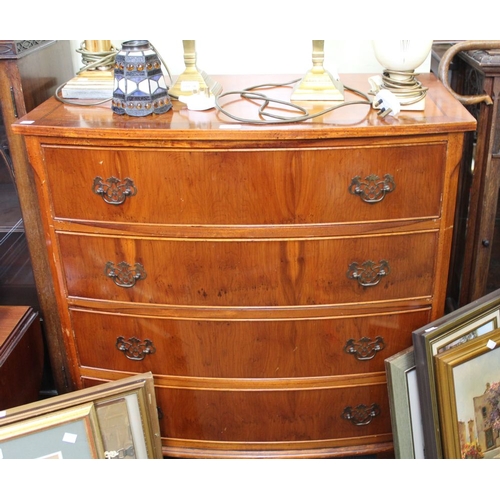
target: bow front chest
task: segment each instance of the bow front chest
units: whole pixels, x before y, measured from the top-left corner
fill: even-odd
[[[60,334],[71,369],[70,388],[78,389],[142,372],[154,372],[164,455],[178,457],[322,457],[391,452],[392,438],[384,359],[410,346],[412,331],[443,315],[463,133],[475,128],[474,120],[432,75],[423,75],[420,80],[429,88],[425,111],[410,111],[382,118],[368,105],[347,106],[302,123],[253,125],[237,122],[218,111],[192,112],[177,100],[167,114],[138,118],[114,115],[109,103],[87,107],[67,105],[52,98],[14,124],[14,131],[24,134],[35,178],[62,328]],[[261,82],[255,77],[218,78],[227,92]],[[231,112],[251,118],[256,106],[236,96],[229,104]],[[368,75],[345,75],[345,84],[366,92]],[[285,100],[292,90],[287,87],[269,90]],[[313,113],[328,103],[307,103]],[[346,92],[346,100],[358,100],[357,96]]]

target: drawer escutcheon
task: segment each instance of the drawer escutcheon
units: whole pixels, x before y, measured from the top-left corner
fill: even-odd
[[[370,424],[374,418],[381,414],[380,406],[375,403],[369,406],[362,404],[359,405],[354,408],[350,406],[345,408],[341,416],[345,419],[349,421],[354,425],[358,426],[362,426]]]
[[[356,279],[361,286],[368,287],[377,285],[383,277],[387,276],[390,272],[390,268],[389,263],[385,260],[380,260],[378,264],[376,264],[372,261],[366,261],[360,267],[357,262],[350,263],[347,273],[347,277],[350,279]]]
[[[116,285],[125,288],[130,288],[134,286],[138,280],[144,280],[147,275],[142,265],[138,263],[135,264],[134,268],[129,264],[125,262],[122,262],[115,266],[114,262],[107,262],[105,268],[104,272],[107,277],[111,278]]]
[[[105,202],[112,205],[120,205],[124,203],[127,197],[134,196],[137,194],[137,188],[134,184],[133,180],[129,178],[126,178],[122,181],[115,177],[110,177],[104,182],[100,176],[94,178],[92,190],[96,194],[102,197]]]
[[[149,354],[154,354],[156,351],[152,341],[147,339],[143,341],[135,337],[130,338],[127,340],[122,336],[117,338],[115,346],[119,351],[123,352],[128,359],[135,361],[141,361]]]
[[[396,186],[393,178],[390,174],[386,174],[382,180],[376,174],[371,174],[362,181],[360,175],[353,178],[349,187],[349,192],[354,195],[358,195],[363,202],[370,203],[376,203],[380,202],[385,198],[386,194],[394,191]]]
[[[386,345],[382,337],[378,336],[373,341],[371,338],[365,337],[361,338],[358,342],[354,339],[349,339],[346,343],[344,347],[344,351],[348,354],[354,355],[357,360],[362,361],[368,361],[374,358],[378,352],[384,349]]]

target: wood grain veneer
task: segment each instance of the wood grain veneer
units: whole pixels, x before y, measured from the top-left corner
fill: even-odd
[[[366,105],[349,106],[305,123],[273,125],[236,124],[217,111],[191,112],[177,101],[170,113],[139,119],[112,114],[109,103],[85,108],[62,104],[50,99],[16,123],[13,130],[25,136],[36,182],[63,332],[62,337],[76,387],[85,387],[145,370],[154,372],[165,456],[195,457],[326,457],[391,452],[391,430],[383,359],[411,345],[411,331],[443,314],[450,252],[458,172],[464,132],[475,128],[474,120],[431,75],[422,75],[423,84],[429,87],[425,112],[405,112],[382,119]],[[394,184],[380,203],[367,203],[354,193],[353,183],[373,175],[381,179],[389,173]],[[132,194],[120,205],[106,204],[93,186],[113,177],[133,184]],[[291,79],[290,77],[216,77],[227,91],[256,83]],[[255,106],[234,96],[228,106],[233,114],[250,117],[255,113]],[[367,75],[345,75],[345,84],[367,92]],[[136,274],[125,287],[115,282],[122,261]],[[369,260],[376,268],[366,282],[357,278]],[[283,99],[290,97],[290,87],[268,90]],[[313,113],[325,103],[307,103]]]

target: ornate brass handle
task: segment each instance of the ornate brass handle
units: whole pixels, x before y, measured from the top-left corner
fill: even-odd
[[[125,288],[130,288],[134,286],[138,280],[144,280],[147,275],[142,264],[136,263],[133,269],[129,263],[122,262],[116,265],[112,262],[107,262],[105,268],[105,275],[112,279],[116,285]]]
[[[382,337],[378,336],[373,340],[369,338],[365,337],[361,338],[358,342],[354,339],[349,339],[345,345],[344,350],[347,354],[351,354],[355,356],[357,360],[362,361],[368,361],[374,358],[376,354],[385,348],[385,343]]]
[[[123,352],[128,359],[135,361],[142,361],[147,355],[156,353],[156,348],[154,347],[153,342],[147,339],[143,341],[135,337],[130,338],[127,340],[122,336],[117,338],[115,346],[119,351]]]
[[[119,179],[115,177],[109,177],[105,183],[101,177],[95,177],[94,180],[92,189],[94,193],[102,197],[105,202],[112,205],[120,205],[124,203],[127,197],[136,196],[137,190],[133,180],[129,178],[125,178],[123,182]]]
[[[351,263],[347,272],[347,277],[350,279],[356,279],[361,286],[368,287],[377,285],[383,277],[387,276],[390,272],[389,263],[385,260],[381,260],[378,265],[371,261],[366,261],[360,266],[355,262]]]
[[[385,198],[386,194],[394,191],[396,186],[393,177],[389,174],[385,174],[383,179],[380,179],[376,174],[371,174],[362,180],[360,176],[357,176],[352,179],[349,189],[350,194],[358,195],[363,202],[370,203],[376,203],[380,202]]]
[[[470,105],[484,102],[488,105],[493,105],[493,100],[488,94],[474,95],[460,95],[453,91],[448,80],[449,67],[455,55],[462,51],[496,49],[500,49],[500,41],[496,40],[471,40],[457,43],[451,46],[444,54],[440,62],[438,70],[438,75],[443,84],[452,95],[464,105]]]
[[[381,412],[380,408],[377,404],[373,404],[369,406],[363,405],[365,404],[361,404],[354,408],[350,406],[345,408],[341,416],[345,419],[349,421],[354,425],[358,426],[362,426],[370,424],[374,418],[378,416]]]

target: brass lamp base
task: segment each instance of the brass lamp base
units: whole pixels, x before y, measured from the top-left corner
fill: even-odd
[[[77,50],[82,56],[82,61],[84,66],[77,74],[77,76],[68,81],[61,90],[61,96],[66,99],[109,99],[112,97],[114,85],[114,74],[113,69],[116,52],[112,45],[110,40],[85,40]]]
[[[312,70],[295,86],[290,100],[302,100],[333,101],[344,101],[344,90],[343,86],[339,80],[335,80],[328,72],[316,73]]]
[[[200,71],[195,68],[186,68],[186,70],[178,77],[173,86],[169,89],[169,93],[172,97],[187,96],[191,95],[206,88],[209,90],[212,95],[216,96],[220,94],[222,90],[222,86],[210,78],[204,71]]]
[[[332,75],[324,69],[323,65],[324,57],[324,40],[313,40],[313,67],[300,82],[296,83],[290,100],[303,101],[344,101],[344,89],[342,83],[338,80],[334,79]]]
[[[222,86],[211,78],[203,71],[198,70],[196,63],[195,40],[183,40],[184,54],[184,60],[186,68],[182,74],[177,79],[172,87],[170,88],[169,93],[172,97],[189,96],[195,93],[202,92],[206,89],[214,96],[219,95],[222,91]]]
[[[96,70],[92,71],[85,71],[68,81],[61,90],[62,97],[68,99],[107,99],[112,97],[114,84],[113,71]]]

